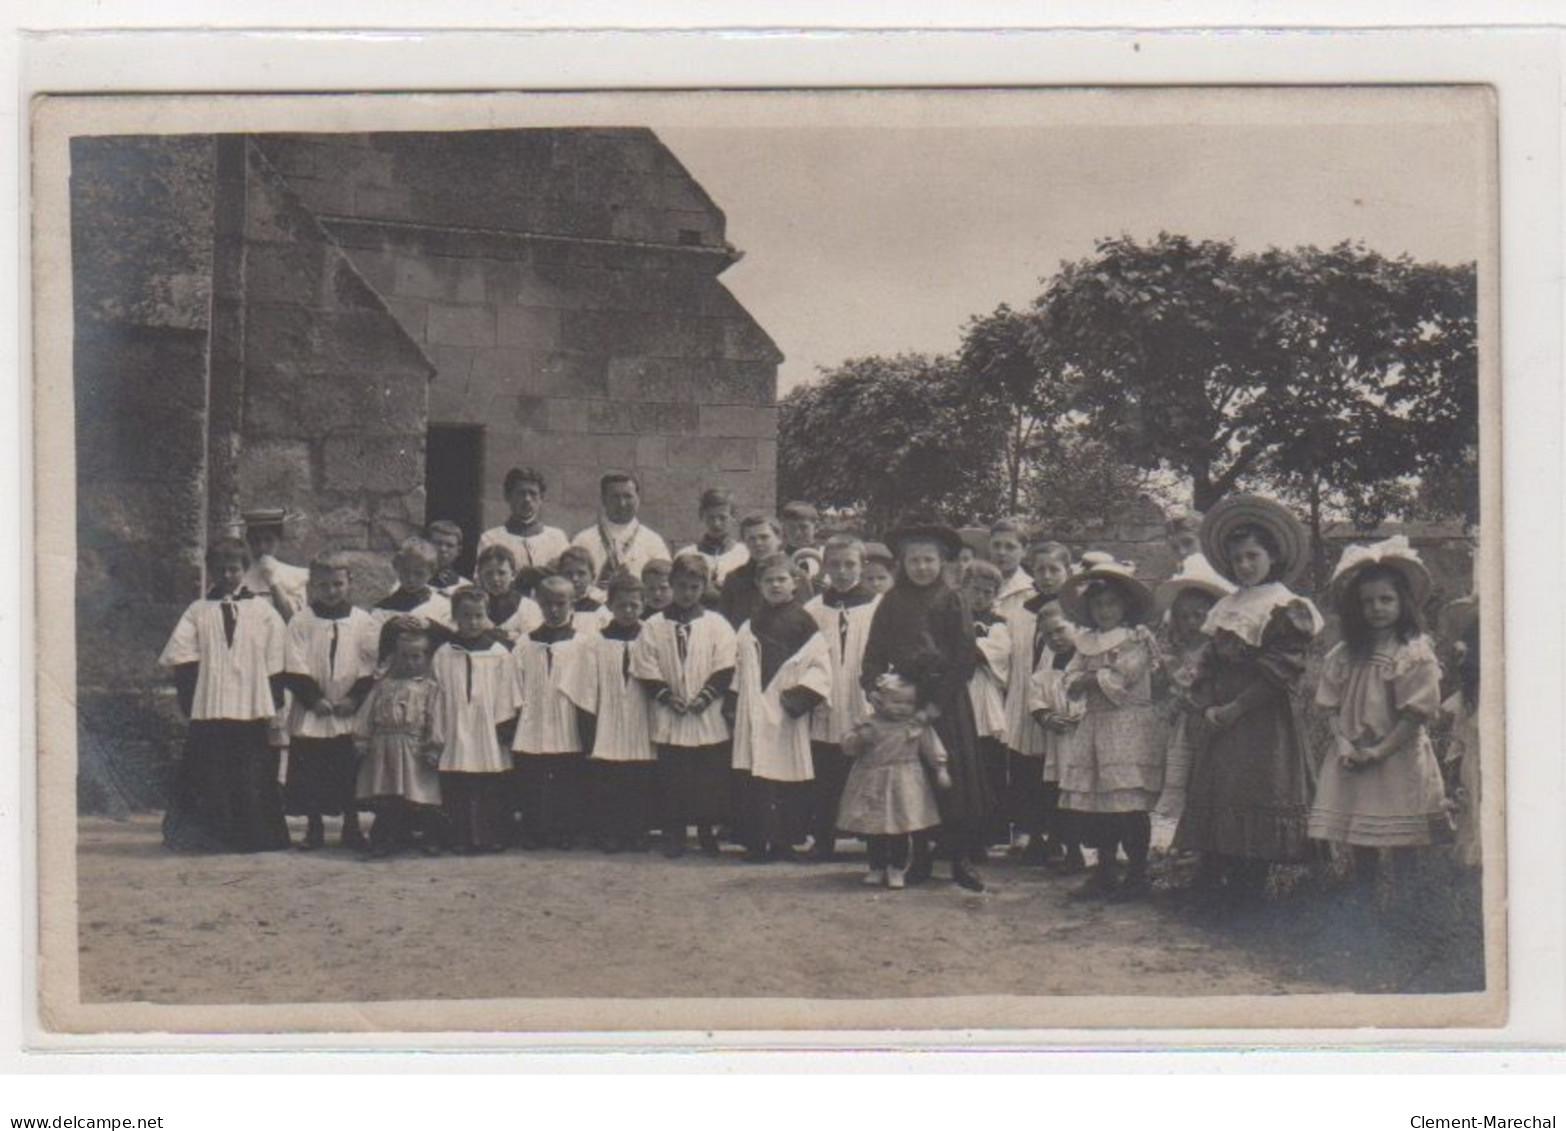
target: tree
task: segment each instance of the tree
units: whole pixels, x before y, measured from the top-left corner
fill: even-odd
[[[1095,256],[1062,267],[1035,302],[1037,347],[1060,359],[1062,370],[1075,386],[1075,404],[1088,415],[1087,433],[1109,445],[1130,463],[1151,470],[1167,464],[1192,480],[1195,506],[1205,509],[1236,485],[1265,452],[1253,437],[1257,409],[1284,395],[1284,368],[1271,345],[1246,266],[1232,243],[1163,235],[1146,247],[1126,237],[1099,241]]]
[[[882,529],[915,512],[955,522],[992,514],[1001,489],[997,452],[1003,448],[1006,422],[994,406],[978,396],[953,357],[904,354],[889,358],[871,357],[852,360],[824,373],[821,381],[792,390],[779,403],[779,493],[784,498],[808,498],[825,505],[860,509],[871,529]]]
[[[1384,257],[1354,243],[1239,255],[1232,244],[1164,235],[1145,247],[1127,238],[1101,241],[1094,257],[1064,267],[1035,303],[1037,348],[1053,350],[1076,387],[1076,403],[1088,416],[1088,431],[1140,467],[1170,466],[1191,477],[1195,505],[1201,510],[1244,482],[1271,485],[1305,501],[1319,531],[1323,509],[1332,504],[1365,521],[1407,506],[1418,477],[1460,468],[1477,435],[1474,267],[1449,267]]]
[[[1071,388],[1040,346],[1041,338],[1034,330],[1034,319],[1003,304],[990,315],[972,318],[964,330],[959,358],[964,372],[977,391],[1005,420],[1002,458],[1006,511],[1013,514],[1021,508],[1024,487],[1053,438],[1057,448],[1063,437],[1050,435],[1070,408]]]

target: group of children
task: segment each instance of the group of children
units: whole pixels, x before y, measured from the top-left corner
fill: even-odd
[[[1349,844],[1371,856],[1446,838],[1452,813],[1427,729],[1441,707],[1439,664],[1419,619],[1431,582],[1417,555],[1400,539],[1346,552],[1332,583],[1344,640],[1326,656],[1314,702],[1331,716],[1332,749],[1321,758],[1307,748],[1302,682],[1321,614],[1289,588],[1308,562],[1308,540],[1297,518],[1268,498],[1237,495],[1171,528],[1184,562],[1156,591],[1109,554],[1077,554],[1009,519],[991,526],[984,558],[942,524],[904,524],[878,544],[841,534],[814,546],[814,511],[802,503],[737,523],[728,493],[714,489],[700,499],[703,538],[634,571],[546,533],[485,532],[478,545],[474,584],[455,573],[463,531],[440,521],[396,551],[397,588],[369,611],[352,606],[353,560],[339,553],[318,554],[303,575],[277,562],[271,520],[208,548],[209,594],[188,608],[164,651],[191,726],[164,832],[169,845],[255,851],[289,845],[285,814],[306,817],[304,850],[324,844],[326,817],[341,815],[341,840],[377,859],[402,851],[477,853],[595,844],[606,852],[648,849],[654,830],[667,856],[740,844],[747,862],[836,858],[841,837],[866,841],[869,883],[895,889],[930,878],[939,859],[962,888],[984,890],[977,866],[999,845],[1062,875],[1091,871],[1076,895],[1120,899],[1146,895],[1153,814],[1178,823],[1172,848],[1199,854],[1197,891],[1205,900],[1258,898],[1274,863],[1304,861],[1319,842]],[[543,498],[543,476],[521,468],[505,484]],[[366,839],[358,812],[375,814]]]

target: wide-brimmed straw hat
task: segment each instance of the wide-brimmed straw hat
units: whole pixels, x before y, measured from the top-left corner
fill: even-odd
[[[956,560],[964,544],[958,532],[947,525],[931,522],[910,522],[887,532],[886,541],[895,555],[901,557],[903,546],[910,541],[930,541],[941,547],[947,560]]]
[[[1306,528],[1293,512],[1270,498],[1252,494],[1229,495],[1212,507],[1204,516],[1200,536],[1203,553],[1218,572],[1232,583],[1238,581],[1227,560],[1226,543],[1233,532],[1241,526],[1254,525],[1266,531],[1278,548],[1278,580],[1291,585],[1303,574],[1310,561],[1310,540]]]
[[[1162,618],[1172,607],[1181,594],[1188,591],[1206,594],[1215,601],[1235,591],[1235,586],[1216,572],[1206,558],[1194,556],[1186,562],[1181,572],[1159,584],[1154,592],[1153,619]]]
[[[1083,625],[1092,625],[1084,593],[1088,586],[1095,581],[1104,581],[1115,586],[1125,599],[1127,622],[1138,624],[1146,623],[1153,604],[1153,594],[1147,584],[1135,577],[1133,564],[1128,562],[1111,562],[1096,565],[1068,580],[1060,595],[1062,606],[1073,621]]]
[[[1352,545],[1345,549],[1333,573],[1330,584],[1334,602],[1341,608],[1344,596],[1356,577],[1371,565],[1380,565],[1397,572],[1404,578],[1415,606],[1420,608],[1428,601],[1432,587],[1431,575],[1405,536],[1398,535],[1370,545]]]

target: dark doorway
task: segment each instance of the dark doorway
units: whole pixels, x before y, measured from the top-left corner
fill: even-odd
[[[483,480],[484,439],[482,427],[469,425],[430,425],[427,436],[425,480],[426,494],[426,522],[447,518],[460,524],[464,532],[464,547],[456,566],[466,577],[472,577],[476,545],[483,521]]]

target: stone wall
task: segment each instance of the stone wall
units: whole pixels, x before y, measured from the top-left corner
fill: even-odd
[[[231,491],[213,500],[214,524],[233,522],[249,507],[287,505],[301,516],[289,529],[288,558],[301,563],[327,547],[355,552],[355,600],[371,605],[395,584],[386,553],[423,525],[424,446],[431,363],[380,296],[252,142],[234,137],[223,144],[243,148],[236,166],[243,182],[224,182],[225,199],[239,197],[220,212],[238,238],[220,231],[218,270],[220,307],[235,314],[219,322],[214,334],[214,386],[228,388],[240,404],[235,475]]]
[[[205,427],[216,153],[212,139],[116,137],[74,139],[71,172],[78,565],[77,570],[78,742],[83,802],[105,808],[147,803],[160,794],[163,753],[182,730],[169,688],[155,660],[183,607],[200,592],[205,538]]]
[[[635,470],[643,481],[644,520],[677,541],[697,534],[696,498],[704,487],[721,483],[734,489],[742,507],[768,508],[775,503],[777,348],[717,278],[738,256],[724,239],[725,217],[656,137],[647,130],[531,130],[438,135],[268,136],[258,143],[423,348],[436,368],[428,413],[431,423],[483,426],[484,524],[499,523],[507,513],[499,485],[508,467],[538,465],[550,479],[549,521],[574,531],[593,521],[599,473],[610,468]]]

